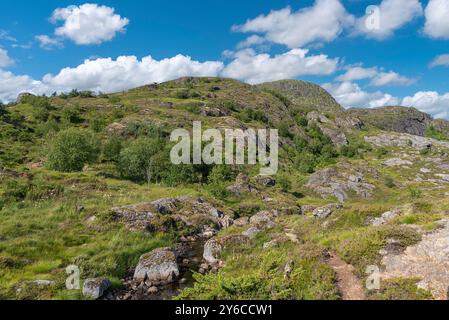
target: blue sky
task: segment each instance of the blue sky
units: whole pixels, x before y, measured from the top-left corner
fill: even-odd
[[[88,4],[83,1],[59,1],[41,0],[37,3],[3,0],[0,5],[0,100],[11,101],[19,92],[28,91],[40,94],[69,90],[73,88],[107,91],[123,90],[150,82],[159,82],[186,75],[207,76],[226,76],[253,83],[289,78],[303,79],[323,85],[346,107],[372,107],[395,104],[411,105],[439,117],[449,117],[449,0],[332,0],[262,1],[258,0],[158,1],[96,1]],[[369,5],[376,5],[378,9],[367,11]]]

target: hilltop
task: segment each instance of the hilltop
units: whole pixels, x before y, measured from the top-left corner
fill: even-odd
[[[82,290],[66,290],[66,266],[80,266],[82,280],[94,287],[105,286],[104,299],[340,299],[349,297],[375,299],[445,299],[449,283],[449,274],[443,253],[449,246],[447,242],[449,202],[449,127],[446,120],[437,120],[413,108],[344,109],[321,86],[297,80],[278,81],[254,86],[230,79],[189,77],[158,84],[151,84],[123,92],[100,94],[84,91],[44,97],[23,94],[15,103],[0,105],[0,297],[23,299],[85,299]],[[280,172],[274,177],[258,176],[257,166],[188,165],[180,167],[171,164],[168,157],[170,149],[169,135],[176,127],[191,130],[193,121],[201,121],[204,128],[277,128],[280,136]],[[365,290],[366,268],[373,265],[379,268],[383,283],[379,290]],[[356,290],[348,291],[348,281],[356,284]],[[108,278],[108,283],[97,278]]]

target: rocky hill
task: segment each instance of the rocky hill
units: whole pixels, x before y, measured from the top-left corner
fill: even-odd
[[[434,119],[414,109],[399,107],[344,110],[325,90],[314,84],[294,80],[280,81],[253,86],[230,79],[189,77],[112,94],[73,91],[66,94],[43,97],[24,94],[14,103],[0,106],[0,298],[15,299],[309,299],[446,299],[449,284],[448,247],[449,142],[447,121]],[[201,121],[204,128],[278,128],[280,136],[280,170],[276,176],[259,176],[258,166],[191,165],[175,166],[169,160],[171,130],[178,128],[192,129],[192,121]],[[66,288],[67,266],[79,268],[81,289]],[[380,287],[365,287],[366,279],[380,276]]]

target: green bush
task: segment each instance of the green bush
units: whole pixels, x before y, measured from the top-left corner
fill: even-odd
[[[308,126],[308,122],[307,118],[301,115],[297,115],[295,118],[297,124],[302,127],[305,128]]]
[[[103,156],[105,160],[113,161],[116,162],[119,160],[120,154],[121,151],[123,146],[122,139],[116,136],[111,136],[106,142],[103,147]]]
[[[433,138],[437,140],[448,140],[448,136],[444,133],[440,131],[438,131],[435,127],[431,126],[425,129],[425,136],[431,138]]]
[[[75,107],[65,107],[62,112],[62,120],[67,123],[72,124],[77,124],[82,122],[83,120],[81,116],[81,112],[79,108]]]
[[[418,189],[413,187],[409,187],[409,195],[411,199],[418,199],[422,197],[422,191]]]
[[[390,177],[386,177],[384,181],[385,186],[389,188],[391,188],[395,187],[395,185],[394,180]]]
[[[299,172],[304,173],[313,173],[317,164],[315,156],[312,153],[305,151],[298,154],[295,160],[295,167]]]
[[[85,130],[74,128],[69,128],[69,129],[59,132],[56,137],[48,155],[48,165],[51,169],[64,172],[70,172],[81,171],[86,164],[95,162],[98,156],[98,143],[93,134]]]
[[[276,179],[277,183],[281,188],[282,191],[284,192],[288,192],[291,188],[291,181],[284,175],[278,175]]]
[[[282,123],[278,126],[279,136],[281,137],[288,138],[292,138],[292,136],[290,132],[290,128],[288,124],[284,123]]]
[[[229,194],[226,188],[226,181],[232,180],[232,171],[229,166],[223,165],[216,165],[212,170],[208,178],[208,188],[211,193],[216,197],[220,199],[225,199]]]
[[[135,181],[152,181],[155,172],[157,173],[155,168],[158,164],[153,157],[160,152],[163,147],[162,141],[158,139],[142,138],[138,138],[132,142],[129,146],[121,151],[118,161],[118,170],[122,177]]]

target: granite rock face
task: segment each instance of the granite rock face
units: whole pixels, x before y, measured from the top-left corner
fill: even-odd
[[[432,233],[426,234],[422,236],[422,241],[414,245],[407,248],[402,254],[390,253],[386,254],[382,260],[385,270],[380,274],[381,279],[402,278],[418,278],[422,280],[418,283],[418,287],[428,290],[432,293],[435,299],[444,300],[448,298],[447,293],[449,285],[449,220],[443,220],[441,223],[442,228]]]
[[[351,191],[355,192],[360,198],[370,198],[376,186],[363,182],[363,177],[360,173],[353,174],[343,170],[339,170],[339,168],[327,168],[316,172],[310,176],[306,186],[319,194],[324,198],[331,196],[336,197],[341,202],[348,200],[348,192]]]

